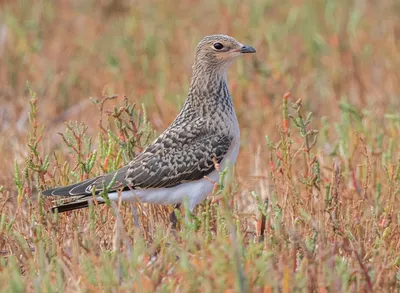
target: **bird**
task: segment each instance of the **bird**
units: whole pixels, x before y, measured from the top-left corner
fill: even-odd
[[[187,97],[180,112],[170,126],[139,154],[125,166],[113,172],[70,185],[46,190],[42,192],[42,196],[61,196],[70,197],[71,201],[54,206],[50,210],[60,213],[88,207],[91,201],[95,200],[100,204],[106,202],[104,187],[106,187],[108,199],[112,201],[124,201],[178,206],[187,200],[190,212],[208,196],[212,193],[214,186],[213,182],[218,182],[219,174],[217,164],[222,169],[232,167],[238,155],[240,142],[240,130],[231,96],[228,89],[226,73],[229,66],[234,60],[243,55],[257,52],[252,46],[244,45],[232,37],[220,34],[203,37],[196,47],[191,79]]]

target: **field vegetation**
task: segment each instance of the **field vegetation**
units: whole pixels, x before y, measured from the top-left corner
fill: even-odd
[[[2,0],[0,4],[0,194],[0,292],[371,292],[400,292],[400,3],[396,0],[314,0],[190,1],[66,0],[54,1]],[[122,203],[99,205],[75,212],[54,215],[48,211],[60,199],[40,197],[42,189],[68,184],[117,169],[127,163],[171,123],[184,103],[190,79],[194,48],[203,36],[217,33],[228,34],[257,49],[257,54],[240,59],[229,69],[228,80],[241,130],[241,148],[235,171],[221,170],[221,179],[213,194],[190,215],[182,207],[177,230],[172,229],[168,218],[172,207]]]

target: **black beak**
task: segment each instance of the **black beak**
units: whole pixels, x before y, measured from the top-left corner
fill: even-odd
[[[244,45],[246,46],[241,47],[240,52],[243,53],[255,53],[256,51],[253,47],[249,46]]]

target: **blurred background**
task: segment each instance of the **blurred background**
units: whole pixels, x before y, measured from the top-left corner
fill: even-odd
[[[166,1],[162,0],[64,0],[54,1],[0,0],[0,285],[0,291],[13,292],[195,292],[208,288],[207,292],[247,292],[400,292],[400,156],[400,0],[203,0]],[[180,110],[188,90],[195,47],[204,36],[218,33],[227,34],[257,49],[257,53],[237,60],[228,71],[228,82],[241,129],[241,147],[232,183],[197,207],[195,213],[201,221],[183,220],[177,235],[168,229],[170,207],[138,204],[139,228],[132,220],[132,209],[127,203],[118,207],[124,225],[120,226],[118,214],[106,205],[63,215],[47,213],[54,201],[37,197],[38,189],[71,183],[117,169],[170,124]],[[96,104],[110,95],[115,97]],[[129,104],[137,104],[133,112]]]
[[[100,98],[103,94],[127,96],[130,102],[145,105],[150,123],[158,133],[166,128],[181,108],[188,89],[195,45],[203,36],[218,33],[228,34],[257,49],[256,56],[246,56],[234,64],[228,74],[228,81],[242,131],[242,148],[238,167],[243,173],[250,172],[254,162],[254,154],[260,146],[263,154],[264,135],[277,136],[276,126],[280,123],[282,95],[290,90],[294,100],[301,97],[306,108],[314,113],[317,127],[321,125],[321,118],[333,123],[339,118],[341,102],[349,103],[362,111],[366,111],[377,118],[377,129],[383,125],[384,113],[396,113],[400,103],[400,2],[395,0],[372,1],[368,0],[304,0],[282,1],[268,0],[238,1],[230,0],[136,1],[122,0],[80,1],[68,0],[52,1],[2,0],[0,5],[0,151],[4,157],[1,161],[6,170],[12,170],[14,160],[21,161],[26,151],[24,144],[27,138],[29,103],[28,80],[38,97],[38,112],[39,122],[46,125],[43,141],[47,151],[52,150],[62,141],[58,133],[65,130],[65,121],[71,120],[86,123],[90,135],[97,133],[98,111],[89,98]],[[0,184],[5,184],[13,175],[3,171],[0,175]],[[106,109],[123,103],[121,98],[106,103]]]

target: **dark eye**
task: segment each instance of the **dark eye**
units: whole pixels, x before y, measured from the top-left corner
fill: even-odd
[[[217,50],[221,50],[224,46],[220,43],[218,42],[213,45],[213,47]]]

